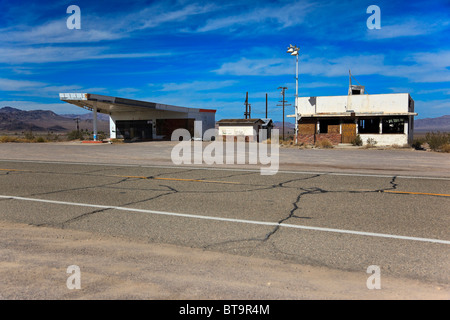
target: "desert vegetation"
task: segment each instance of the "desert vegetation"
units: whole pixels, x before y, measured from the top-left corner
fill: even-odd
[[[0,134],[0,143],[35,143],[56,142],[82,140],[93,140],[93,133],[87,130],[75,130],[68,132],[62,133],[44,132],[35,132],[31,131],[24,131],[20,133],[17,132],[13,133],[6,133]],[[103,131],[99,131],[97,137],[98,140],[103,140],[107,138],[107,135]]]
[[[412,145],[415,149],[420,150],[429,149],[433,151],[450,153],[450,133],[442,132],[438,131],[436,132],[429,132],[424,135],[426,136],[420,136],[414,139],[414,141]]]

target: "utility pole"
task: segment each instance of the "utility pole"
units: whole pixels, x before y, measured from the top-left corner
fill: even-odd
[[[244,103],[246,107],[245,109],[244,118],[247,119],[248,119],[249,113],[248,95],[248,92],[246,92],[246,96],[245,103]]]
[[[282,101],[278,101],[283,103],[282,104],[282,105],[277,104],[279,105],[276,106],[282,106],[283,108],[283,132],[282,134],[283,138],[283,142],[285,139],[285,106],[289,106],[291,104],[286,104],[287,101],[285,99],[285,90],[289,89],[286,87],[278,87],[278,89],[281,89]]]
[[[265,117],[267,120],[268,116],[268,95],[266,92],[266,104]]]

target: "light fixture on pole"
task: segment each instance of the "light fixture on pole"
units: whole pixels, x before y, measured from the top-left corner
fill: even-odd
[[[297,145],[298,141],[298,101],[297,103],[298,97],[298,60],[299,52],[300,48],[291,44],[288,48],[287,53],[289,53],[293,56],[296,56],[296,85],[295,104],[295,142]]]

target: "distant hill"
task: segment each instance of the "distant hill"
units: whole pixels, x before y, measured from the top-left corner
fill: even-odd
[[[87,113],[81,114],[60,114],[60,116],[68,118],[75,119],[77,118],[81,120],[93,120],[93,113],[91,112]],[[109,121],[109,115],[105,114],[99,113],[97,115],[97,120],[108,121]]]
[[[79,117],[79,125],[80,129],[92,131],[93,127],[92,119],[84,115],[73,115],[67,116],[60,115],[48,110],[37,110],[25,111],[7,106],[0,109],[0,132],[21,132],[30,130],[34,132],[50,132],[59,133],[68,132],[76,129],[76,123],[75,119]],[[99,113],[98,122],[98,130],[100,131],[109,132],[109,117]]]
[[[433,131],[450,132],[450,115],[444,115],[444,116],[433,118],[416,119],[414,122],[414,130],[417,131]]]
[[[294,123],[285,121],[284,126],[285,135],[286,134],[294,134],[295,130],[295,125]],[[278,129],[280,134],[282,134],[283,126],[283,122],[281,121],[274,121],[273,124],[275,129]]]

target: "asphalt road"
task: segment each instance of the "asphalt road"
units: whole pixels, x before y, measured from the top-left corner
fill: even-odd
[[[379,266],[382,276],[415,281],[437,287],[449,298],[450,278],[448,271],[450,264],[450,179],[433,176],[412,177],[383,174],[366,174],[281,171],[275,175],[263,176],[256,170],[204,167],[191,168],[170,166],[63,163],[59,162],[1,160],[0,165],[0,220],[16,223],[67,230],[86,231],[99,235],[118,237],[141,243],[171,245],[214,253],[230,254],[234,257],[266,259],[296,265],[323,268],[332,271],[364,273],[370,265]]]

